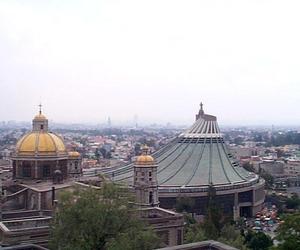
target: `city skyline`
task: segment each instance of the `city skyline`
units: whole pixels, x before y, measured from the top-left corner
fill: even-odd
[[[133,121],[136,115],[141,123],[154,123],[191,124],[194,120],[201,100],[204,104],[205,113],[217,115],[220,124],[231,125],[299,125],[300,115],[296,108],[299,103],[300,77],[298,72],[300,51],[300,36],[296,31],[300,18],[297,11],[300,4],[296,1],[263,1],[257,2],[235,1],[201,1],[182,2],[178,1],[153,1],[149,3],[141,1],[126,1],[126,3],[110,1],[90,1],[88,5],[83,1],[53,1],[46,3],[31,1],[24,3],[16,1],[0,1],[0,61],[1,73],[0,77],[1,99],[0,120],[30,121],[38,111],[38,104],[42,102],[44,112],[49,119],[58,123],[93,123],[106,122],[109,116],[113,122]]]

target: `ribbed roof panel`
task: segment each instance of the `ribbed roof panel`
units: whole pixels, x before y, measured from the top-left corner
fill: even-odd
[[[248,172],[237,164],[229,153],[225,144],[215,116],[204,114],[204,110],[200,110],[195,123],[188,129],[166,146],[153,154],[158,166],[158,183],[161,188],[169,186],[176,187],[188,187],[216,185],[216,186],[229,185],[248,183],[258,178],[255,174]],[[114,181],[126,181],[131,182],[133,177],[133,168],[131,164],[108,173],[114,176]]]

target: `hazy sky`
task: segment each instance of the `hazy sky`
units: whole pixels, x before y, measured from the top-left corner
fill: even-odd
[[[36,112],[39,101],[43,103],[45,113],[49,119],[58,122],[100,122],[106,120],[109,115],[113,121],[131,121],[136,114],[139,120],[148,122],[186,124],[193,122],[195,114],[198,110],[200,101],[204,102],[206,112],[217,116],[221,124],[300,124],[300,1],[255,0],[247,1],[186,0],[112,1],[79,1],[71,0],[27,1],[0,0],[0,120],[21,120],[30,121]]]

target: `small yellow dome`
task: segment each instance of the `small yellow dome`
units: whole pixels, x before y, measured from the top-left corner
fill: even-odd
[[[34,120],[47,120],[46,116],[44,116],[44,115],[40,113],[41,114],[36,115],[34,118]]]
[[[30,132],[22,137],[18,142],[16,146],[16,154],[20,156],[53,156],[66,155],[66,149],[63,140],[57,135],[53,133],[47,132]]]
[[[71,151],[69,152],[68,153],[69,157],[75,157],[73,158],[77,157],[80,157],[80,153],[76,151]]]
[[[138,157],[137,158],[137,164],[141,165],[148,164],[146,165],[150,164],[153,164],[154,162],[154,158],[152,156],[148,155],[142,155]]]
[[[149,149],[146,145],[141,148],[143,152],[142,155],[138,156],[136,162],[137,165],[150,165],[155,163],[154,160],[154,158],[150,155],[148,153]]]

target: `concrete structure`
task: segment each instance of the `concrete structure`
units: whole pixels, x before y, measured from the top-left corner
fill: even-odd
[[[152,156],[148,155],[148,149],[145,145],[142,150],[143,150],[143,154],[137,158],[136,164],[134,166],[134,186],[136,198],[136,202],[139,207],[159,206],[158,194],[157,171],[157,165],[154,160]]]
[[[163,245],[168,246],[174,246],[182,244],[183,242],[184,220],[183,215],[175,212],[157,207],[150,207],[146,208],[143,208],[138,211],[142,220],[146,221],[157,234],[161,240]]]
[[[73,177],[77,177],[81,175],[81,157],[79,153],[74,151],[68,152],[61,137],[49,131],[48,126],[48,120],[42,113],[40,104],[39,114],[34,117],[32,124],[32,131],[24,135],[17,143],[16,148],[11,158],[13,169],[13,180],[4,179],[3,187],[4,191],[0,201],[0,212],[1,216],[0,229],[0,233],[1,245],[13,245],[17,243],[30,243],[41,245],[47,245],[49,233],[49,224],[51,219],[56,197],[60,191],[71,188],[74,182]]]
[[[7,247],[2,247],[1,250],[47,250],[49,249],[33,244],[19,244],[15,245]]]
[[[237,218],[241,215],[250,216],[254,215],[261,209],[265,198],[264,185],[265,181],[253,173],[247,172],[244,168],[240,167],[226,147],[215,116],[205,114],[202,104],[200,110],[196,116],[197,120],[190,128],[176,138],[166,146],[152,155],[155,159],[158,165],[157,170],[158,186],[160,206],[167,209],[175,207],[177,197],[182,196],[192,197],[195,201],[194,213],[205,214],[208,202],[209,191],[212,187],[215,191],[215,200],[222,208],[225,214],[232,215]],[[112,177],[113,181],[124,182],[133,188],[134,163],[126,166],[106,172],[107,175]]]
[[[253,146],[255,147],[244,146],[240,146],[240,145],[238,146],[232,146],[231,145],[230,150],[235,157],[239,160],[243,158],[248,157],[255,156],[264,155],[266,150],[265,148],[261,147]]]
[[[147,222],[154,230],[160,238],[165,246],[173,246],[182,244],[183,240],[183,236],[184,220],[183,215],[169,210],[163,209],[158,207],[159,203],[157,175],[157,165],[153,157],[148,154],[148,147],[144,146],[142,149],[143,153],[137,159],[134,165],[134,180],[133,180],[136,199],[136,204],[138,208],[138,212],[141,219]]]
[[[262,161],[259,165],[260,169],[266,172],[275,177],[284,175],[284,169],[285,163],[283,161],[271,160],[262,160]]]
[[[285,173],[290,176],[300,176],[300,160],[298,159],[289,159],[287,162],[286,166],[285,167]]]
[[[41,212],[33,211],[29,211],[25,212],[19,212],[7,213],[4,217],[4,221],[0,222],[0,226],[1,246],[9,246],[26,242],[27,243],[34,243],[42,246],[46,246],[48,242],[49,233],[50,227],[49,225],[52,218],[51,211],[39,211]]]
[[[219,242],[210,240],[211,241],[206,241],[193,243],[187,244],[171,247],[161,248],[156,250],[239,250],[235,248]]]

